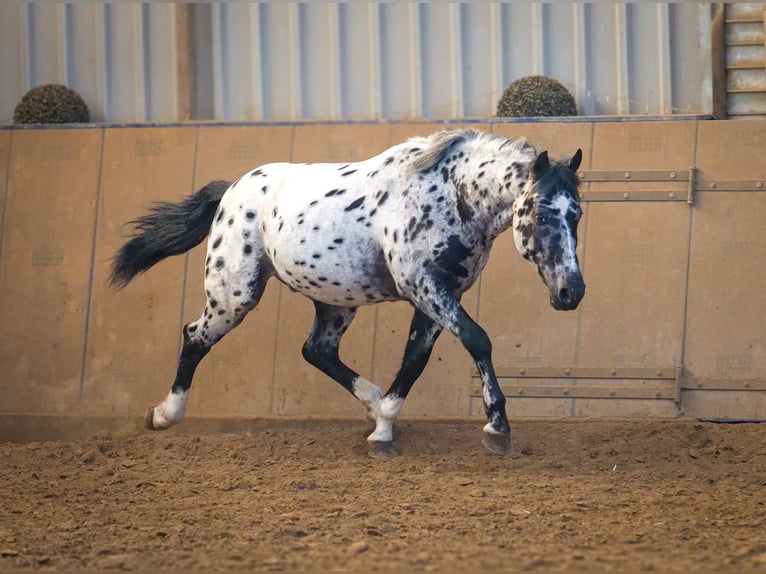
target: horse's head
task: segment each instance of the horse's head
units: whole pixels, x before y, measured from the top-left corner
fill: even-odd
[[[585,287],[576,253],[578,224],[582,213],[579,202],[577,170],[583,156],[579,149],[569,161],[551,162],[546,151],[537,156],[524,190],[514,202],[513,234],[516,246],[521,255],[535,266],[549,291],[551,305],[558,310],[572,310],[576,308],[584,295]]]

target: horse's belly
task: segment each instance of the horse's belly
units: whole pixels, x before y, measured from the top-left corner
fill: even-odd
[[[339,244],[327,246],[322,250],[319,245],[284,246],[281,251],[278,246],[272,253],[272,265],[279,279],[294,290],[314,300],[333,305],[344,306],[357,306],[398,299],[398,293],[390,274],[381,256],[371,253],[369,249],[351,242],[347,245]]]

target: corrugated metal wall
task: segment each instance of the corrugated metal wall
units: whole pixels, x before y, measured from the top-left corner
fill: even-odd
[[[386,3],[301,3],[275,2],[219,4],[30,4],[0,3],[0,121],[11,121],[15,104],[28,89],[42,83],[63,82],[83,94],[96,121],[184,120],[184,101],[190,102],[192,118],[230,120],[280,120],[487,117],[494,115],[497,102],[507,84],[525,75],[542,74],[558,79],[572,91],[582,115],[709,113],[712,107],[710,68],[711,4],[682,4]],[[178,74],[188,63],[191,74]]]
[[[766,39],[764,32],[764,3],[726,4],[725,11],[726,79],[726,112],[728,117],[766,118],[766,52],[764,46]]]

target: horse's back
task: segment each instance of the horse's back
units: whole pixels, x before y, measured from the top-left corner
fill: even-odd
[[[373,183],[379,170],[379,162],[372,159],[349,164],[316,163],[312,164],[277,163],[264,165],[246,174],[227,193],[222,202],[223,210],[244,213],[244,223],[251,216],[253,238],[260,253],[267,258],[277,277],[287,285],[313,299],[336,305],[353,306],[398,298],[397,290],[389,273],[380,244],[381,216],[380,190]],[[235,235],[243,232],[235,224],[230,233]]]

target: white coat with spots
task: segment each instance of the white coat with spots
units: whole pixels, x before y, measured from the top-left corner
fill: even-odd
[[[413,138],[367,160],[346,164],[318,163],[310,164],[272,163],[251,170],[234,183],[215,181],[181,203],[162,203],[136,221],[137,233],[117,254],[112,267],[112,283],[119,288],[166,256],[185,252],[209,235],[204,274],[207,303],[200,318],[184,327],[184,342],[176,379],[166,400],[148,411],[146,422],[149,429],[164,429],[181,420],[195,368],[208,351],[257,304],[271,276],[315,302],[316,318],[303,350],[303,357],[358,397],[377,426],[368,439],[374,456],[393,457],[392,430],[407,394],[425,367],[437,337],[444,328],[460,339],[473,358],[482,377],[487,420],[484,443],[493,453],[504,454],[511,444],[504,400],[492,366],[490,338],[464,311],[459,298],[476,280],[486,264],[494,238],[512,226],[518,252],[535,266],[549,290],[551,304],[559,310],[574,310],[586,291],[575,252],[580,211],[576,171],[582,158],[579,149],[569,161],[555,162],[523,140],[509,139],[472,130],[445,130],[424,138]],[[401,369],[386,393],[340,361],[339,343],[360,305],[404,299],[415,308]]]

